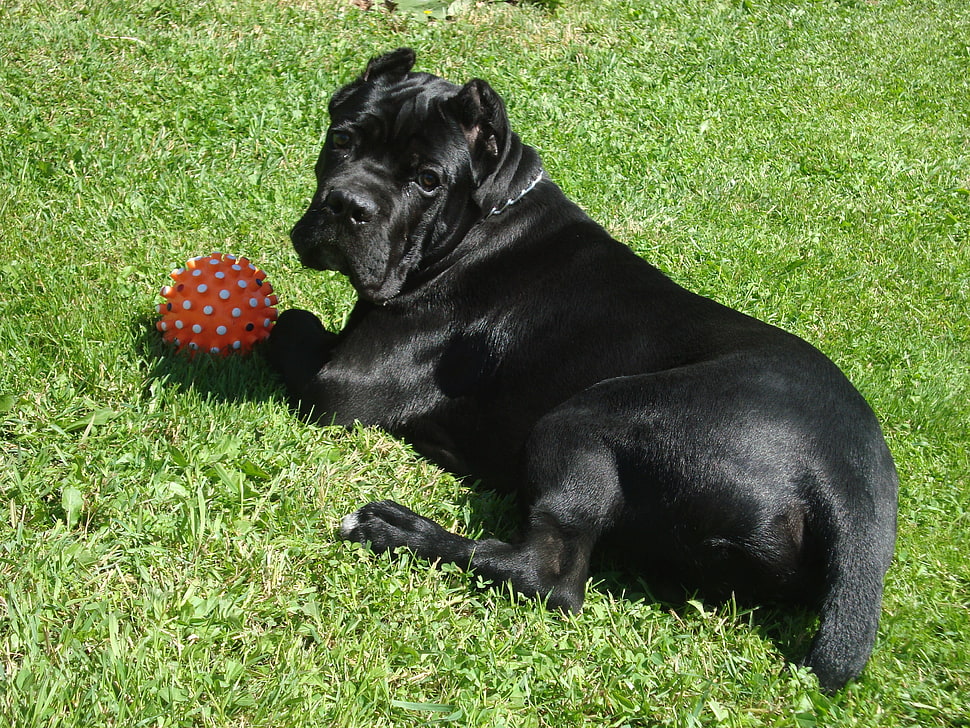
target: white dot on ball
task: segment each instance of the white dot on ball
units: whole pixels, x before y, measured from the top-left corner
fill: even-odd
[[[192,331],[197,334],[201,333],[203,329],[202,330],[202,326],[198,324],[194,324],[192,327]]]
[[[267,297],[268,298],[264,298],[264,305],[268,307],[272,305],[272,303],[271,299]]]
[[[208,287],[206,284],[202,283],[197,286],[197,292],[200,293],[204,293],[206,292]]]
[[[237,280],[237,286],[238,284],[239,288],[244,289],[248,286],[247,281],[243,280],[239,280],[238,282]]]
[[[210,305],[208,305],[203,308],[203,313],[207,315],[212,315],[214,311],[214,308]]]
[[[237,307],[232,309],[231,314],[233,318],[239,318],[242,314],[242,310]]]
[[[252,299],[249,299],[249,305],[254,308],[258,306],[259,304],[258,299],[254,298],[250,298]]]
[[[184,310],[190,310],[192,307],[192,302],[187,300],[183,302],[182,306]]]
[[[214,346],[210,348],[210,353],[215,354],[219,354],[220,350],[218,346]]]
[[[240,349],[241,347],[241,341],[237,340],[233,342],[232,347],[234,349]]]
[[[235,264],[231,266],[233,271],[241,271],[242,269],[241,265]]]
[[[213,258],[208,262],[212,265],[217,265],[221,262],[216,258]]]
[[[168,325],[165,321],[161,321],[159,324],[160,330],[164,332],[168,330]]]
[[[220,291],[219,295],[220,299],[224,300],[228,300],[230,298],[231,294],[229,290],[224,289]]]
[[[263,324],[265,328],[269,328],[271,324],[271,320],[269,318],[265,318],[267,319],[264,319],[264,324]]]
[[[227,332],[227,327],[223,325],[221,325],[216,328],[216,333],[220,335],[225,335]]]
[[[175,323],[175,327],[180,330],[184,327],[184,323],[180,320],[176,320]]]
[[[189,342],[188,346],[193,350],[197,350],[199,347],[197,343],[193,342]]]
[[[202,272],[200,269],[195,269],[192,271],[192,275],[198,277],[196,276],[201,276]]]
[[[225,278],[226,275],[224,271],[218,271],[215,273],[215,277],[220,280]]]

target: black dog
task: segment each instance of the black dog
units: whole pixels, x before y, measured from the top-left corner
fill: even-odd
[[[806,660],[826,690],[836,690],[863,670],[877,633],[884,575],[894,550],[897,480],[893,463],[872,410],[832,362],[801,339],[681,288],[612,238],[570,201],[543,172],[540,157],[511,131],[501,98],[481,79],[459,87],[432,75],[411,72],[415,53],[403,48],[372,60],[359,78],[336,92],[329,105],[332,124],[316,167],[317,189],[308,210],[290,233],[303,264],[347,274],[360,297],[342,332],[326,332],[316,317],[300,309],[284,312],[270,336],[269,357],[303,415],[348,426],[359,420],[410,440],[418,451],[454,471],[518,492],[527,509],[520,538],[511,543],[463,538],[391,501],[372,503],[343,519],[342,536],[381,551],[405,547],[425,558],[458,564],[568,611],[581,609],[593,547],[609,545],[656,583],[697,591],[706,598],[797,602],[820,610],[821,624]]]

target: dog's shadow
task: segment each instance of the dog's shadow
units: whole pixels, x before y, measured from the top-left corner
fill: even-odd
[[[730,601],[719,603],[699,600],[705,611],[716,614],[718,621],[726,622],[726,628],[752,629],[775,648],[787,662],[798,663],[805,657],[818,624],[817,614],[806,608],[787,605],[763,605],[741,604]],[[679,620],[690,620],[697,612],[694,596],[672,589],[658,588],[624,565],[615,555],[594,553],[590,576],[591,581],[590,592],[607,594],[617,602],[642,602],[656,606]],[[465,532],[474,537],[496,538],[507,541],[515,538],[522,515],[515,496],[490,490],[477,483],[470,482],[464,504],[470,515]]]
[[[155,327],[155,320],[147,315],[132,318],[130,326],[135,342],[135,349],[146,369],[146,393],[150,393],[157,386],[182,392],[193,391],[208,400],[225,403],[242,402],[258,402],[284,398],[281,384],[262,356],[258,345],[249,356],[215,356],[203,353],[193,355],[175,351],[174,347],[164,342]]]
[[[610,562],[604,562],[593,565],[591,590],[607,593],[617,601],[642,602],[655,605],[679,621],[688,621],[697,617],[698,605],[727,631],[751,629],[775,648],[787,662],[799,664],[808,651],[812,637],[818,626],[817,614],[801,606],[769,604],[763,605],[737,603],[732,599],[720,602],[710,602],[688,594],[676,595],[672,592],[659,592],[641,577]]]

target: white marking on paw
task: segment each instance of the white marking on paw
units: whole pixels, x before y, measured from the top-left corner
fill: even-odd
[[[352,531],[359,525],[359,519],[357,511],[342,517],[340,528],[340,533],[342,537],[347,538],[351,535]]]

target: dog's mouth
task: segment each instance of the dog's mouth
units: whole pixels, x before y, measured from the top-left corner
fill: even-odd
[[[318,243],[309,247],[295,246],[302,265],[315,270],[333,270],[346,276],[362,298],[377,304],[384,304],[398,292],[399,287],[398,282],[388,280],[386,275],[367,275],[367,271],[362,273],[354,269],[349,258],[336,246]]]
[[[298,255],[302,264],[306,267],[317,270],[333,270],[345,275],[349,275],[351,269],[347,257],[336,247],[321,245],[315,245],[308,249],[297,248]]]
[[[346,275],[350,272],[349,260],[336,243],[335,231],[325,231],[320,228],[319,221],[315,216],[311,218],[308,213],[290,230],[290,237],[293,247],[299,258],[302,265],[315,270],[334,270]]]

